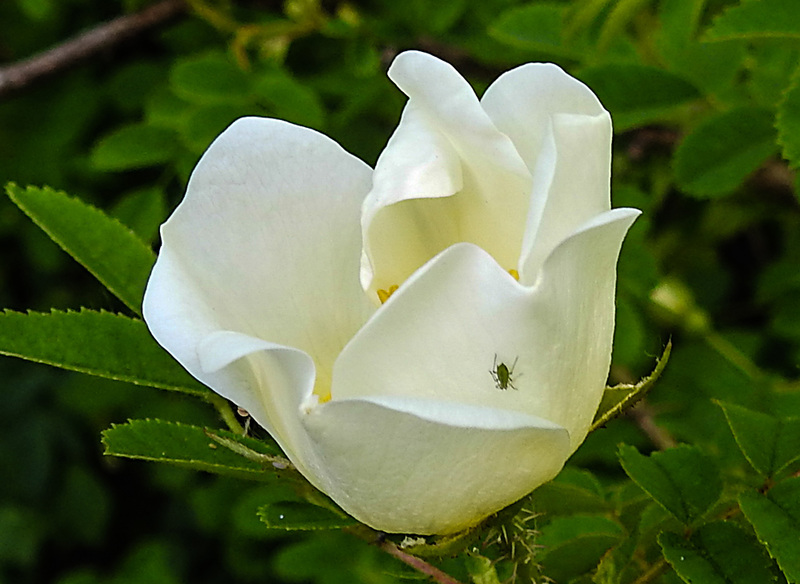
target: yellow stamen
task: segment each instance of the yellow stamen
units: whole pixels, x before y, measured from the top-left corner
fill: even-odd
[[[507,271],[515,280],[519,281],[519,272],[515,269],[511,269]]]
[[[381,303],[385,303],[394,292],[398,289],[399,285],[393,285],[389,287],[388,291],[381,289],[377,290],[377,294]]]
[[[321,404],[329,402],[331,399],[331,395],[332,394],[328,393],[324,395],[319,397],[319,403]]]

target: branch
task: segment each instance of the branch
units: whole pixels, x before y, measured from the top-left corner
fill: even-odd
[[[163,0],[137,13],[122,16],[87,31],[51,49],[17,63],[11,64],[0,68],[0,97],[29,85],[39,79],[66,69],[84,59],[118,44],[149,29],[166,22],[186,9],[183,0]]]
[[[377,545],[381,549],[390,555],[398,559],[419,572],[426,575],[439,584],[461,584],[461,583],[442,571],[418,557],[407,553],[398,548],[394,543],[385,540]]]

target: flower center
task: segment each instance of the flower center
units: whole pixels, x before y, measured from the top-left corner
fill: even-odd
[[[394,292],[398,289],[399,285],[393,285],[389,287],[388,291],[381,289],[377,290],[377,294],[381,304],[384,304]]]

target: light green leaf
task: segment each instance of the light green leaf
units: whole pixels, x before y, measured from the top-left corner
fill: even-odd
[[[660,452],[654,452],[649,457],[641,454],[634,447],[622,444],[619,450],[619,457],[624,470],[634,481],[658,503],[682,522],[688,525],[701,516],[719,498],[722,488],[718,470],[713,460],[696,448],[684,445]]]
[[[779,37],[800,38],[800,4],[795,0],[753,0],[743,2],[737,6],[732,6],[715,18],[704,40],[713,41],[737,39],[772,38]]]
[[[25,314],[11,311],[0,312],[0,354],[16,357],[102,377],[158,388],[183,392],[203,397],[211,392],[194,379],[155,342],[143,321],[103,311],[99,312],[84,309],[79,312],[52,311],[48,313],[29,312]]]
[[[739,527],[732,523],[720,521],[703,525],[687,541],[675,533],[665,532],[658,537],[664,556],[679,576],[689,584],[744,584],[767,583],[774,581],[768,559],[756,541]]]
[[[671,339],[669,340],[662,353],[652,373],[647,377],[634,384],[621,384],[611,387],[607,387],[604,393],[590,430],[593,431],[603,426],[612,419],[620,415],[634,405],[646,395],[654,385],[664,370],[668,362],[672,347]]]
[[[783,571],[790,584],[797,584],[800,580],[800,478],[795,477],[781,482],[764,494],[753,492],[743,492],[739,499],[740,506],[745,516],[755,529],[757,537],[764,545]]]
[[[675,177],[680,187],[689,194],[701,198],[718,197],[732,192],[769,157],[777,152],[776,133],[773,124],[773,111],[764,108],[742,107],[709,117],[694,129],[680,144],[676,150],[674,158]]]
[[[46,188],[28,187],[24,189],[12,183],[5,188],[10,199],[56,242],[63,249],[88,270],[107,288],[133,311],[139,315],[145,286],[155,259],[153,251],[128,228],[96,208],[61,192]]]
[[[668,117],[680,107],[699,98],[700,94],[696,88],[683,78],[661,69],[641,65],[625,64],[609,64],[586,68],[578,75],[597,95],[612,115],[615,131],[620,131]]]
[[[149,125],[145,123],[134,123],[117,129],[99,140],[94,146],[91,153],[91,162],[98,170],[113,171],[121,171],[161,165],[170,161],[174,158],[178,150],[178,142],[176,133],[168,128]]]
[[[282,501],[263,506],[258,510],[258,514],[263,523],[270,529],[280,529],[289,531],[296,530],[318,530],[337,529],[359,524],[349,516],[341,515],[330,510],[313,504],[297,501]]]
[[[800,168],[800,66],[795,71],[789,86],[783,94],[783,98],[778,107],[778,112],[776,118],[776,125],[778,132],[778,142],[782,148],[782,156],[789,161],[791,166],[795,168]]]
[[[542,2],[544,3],[528,4],[506,10],[489,26],[489,34],[499,42],[518,48],[530,50],[577,59],[581,56],[580,48],[566,43],[564,37],[564,25],[566,5],[559,3]]]
[[[800,458],[800,419],[794,418],[782,419],[732,404],[718,402],[724,413],[736,441],[745,456],[756,471],[768,477],[772,477],[794,461]]]
[[[293,473],[293,471],[275,468],[272,464],[245,457],[221,445],[210,437],[208,431],[204,428],[172,422],[149,420],[132,420],[124,424],[116,424],[103,431],[104,454],[128,458],[169,463],[188,468],[253,480],[269,481],[277,479],[280,473]],[[278,449],[256,439],[241,436],[222,430],[214,430],[214,433],[256,452],[269,456],[281,456]]]

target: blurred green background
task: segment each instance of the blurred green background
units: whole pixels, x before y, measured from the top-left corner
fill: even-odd
[[[676,344],[672,360],[649,400],[648,409],[669,441],[694,443],[716,459],[726,480],[745,482],[752,471],[736,447],[716,398],[782,416],[800,415],[797,379],[800,356],[800,211],[793,167],[800,161],[799,19],[785,20],[793,0],[755,0],[778,14],[772,19],[750,18],[735,0],[590,0],[534,2],[507,0],[318,1],[192,0],[176,16],[63,70],[0,96],[0,183],[45,185],[64,190],[115,215],[157,249],[157,228],[180,199],[190,170],[212,139],[241,115],[274,116],[320,130],[372,165],[398,120],[405,99],[384,74],[395,53],[408,48],[424,49],[453,63],[480,92],[504,70],[529,61],[554,61],[595,89],[616,122],[613,203],[645,211],[626,240],[620,264],[618,315],[612,382],[633,381],[648,373],[670,335]],[[214,410],[185,397],[4,358],[0,360],[0,584],[51,582],[75,584],[146,582],[266,582],[375,583],[396,581],[394,560],[343,533],[289,534],[265,530],[254,512],[266,499],[258,485],[160,465],[102,457],[100,431],[130,418],[157,418],[219,427]],[[0,307],[21,311],[78,308],[127,310],[5,198],[0,201]],[[0,66],[15,63],[118,16],[142,11],[153,3],[140,0],[5,0],[0,3]],[[609,493],[626,478],[617,461],[617,443],[626,442],[646,451],[659,445],[629,416],[592,435],[570,463]],[[559,582],[583,575],[566,573]]]

